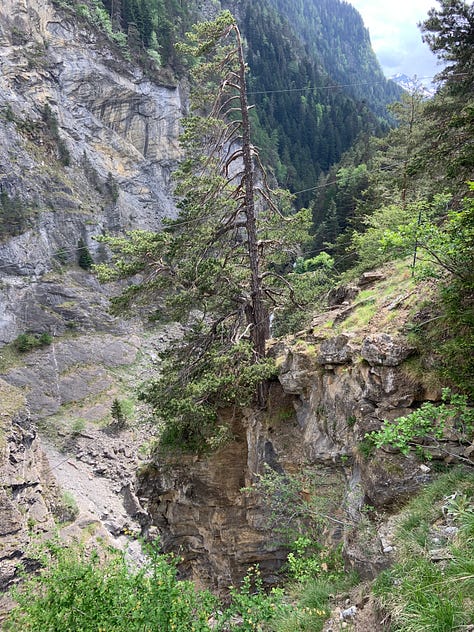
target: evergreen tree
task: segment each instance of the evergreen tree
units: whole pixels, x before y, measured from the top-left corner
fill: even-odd
[[[405,94],[400,101],[390,108],[397,122],[397,126],[381,139],[375,142],[375,154],[370,162],[369,181],[365,198],[365,203],[359,205],[359,213],[365,213],[378,206],[395,202],[399,202],[403,207],[428,193],[432,183],[425,178],[424,171],[421,166],[424,159],[423,154],[426,149],[423,145],[425,102],[422,92],[418,89],[414,89],[410,94]]]
[[[111,415],[115,422],[118,428],[124,428],[126,424],[126,416],[124,411],[123,406],[119,399],[115,398],[112,403],[111,410]]]
[[[90,270],[93,264],[93,259],[91,255],[83,238],[79,238],[77,247],[78,259],[78,265],[85,270]]]
[[[306,231],[308,211],[289,217],[289,199],[270,190],[256,150],[250,140],[250,124],[245,75],[246,68],[240,31],[230,13],[225,11],[216,20],[196,25],[182,51],[193,63],[192,113],[183,120],[182,146],[186,155],[176,175],[179,217],[167,223],[165,231],[158,235],[133,233],[131,245],[115,241],[121,251],[132,256],[119,262],[121,271],[131,272],[144,263],[149,272],[146,290],[166,292],[165,308],[170,316],[186,324],[186,334],[181,345],[176,345],[163,357],[162,376],[143,390],[142,396],[166,422],[162,441],[198,451],[215,446],[228,435],[225,427],[216,427],[216,408],[230,406],[240,406],[252,401],[265,405],[265,381],[274,371],[273,362],[266,357],[265,341],[269,334],[269,311],[291,293],[291,288],[277,270],[295,258],[297,245]]]
[[[435,167],[432,172],[439,171],[439,162],[445,165],[443,171],[449,184],[463,190],[467,179],[472,178],[474,164],[474,4],[459,0],[440,0],[440,9],[431,9],[427,20],[420,25],[424,35],[424,39],[436,55],[447,64],[437,77],[444,82],[434,100],[426,108],[430,123],[425,136],[425,168]]]

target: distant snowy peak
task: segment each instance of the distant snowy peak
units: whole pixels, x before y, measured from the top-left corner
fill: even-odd
[[[410,77],[405,74],[399,73],[390,77],[391,80],[410,93],[417,91],[426,99],[433,97],[436,92],[435,86],[431,83],[427,84],[422,80],[425,78],[416,78],[418,76]]]

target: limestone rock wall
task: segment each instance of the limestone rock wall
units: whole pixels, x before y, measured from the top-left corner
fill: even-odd
[[[40,283],[46,274],[64,265],[77,263],[79,239],[83,239],[96,261],[103,259],[105,251],[92,237],[105,233],[137,228],[158,229],[163,217],[175,215],[170,176],[179,156],[178,140],[179,123],[184,107],[180,85],[165,85],[157,78],[153,80],[131,64],[100,32],[95,32],[74,13],[57,9],[50,0],[6,0],[0,4],[0,276],[6,283],[0,289],[0,344],[11,340],[20,332],[17,321],[25,278]],[[25,325],[35,326],[32,318]]]
[[[23,396],[19,390],[0,379],[0,395],[2,403],[0,414],[0,470],[1,474],[0,497],[0,616],[8,607],[8,598],[2,593],[18,581],[21,564],[27,569],[32,567],[32,561],[28,559],[29,544],[54,530],[54,513],[59,507],[58,487],[48,462],[42,451]]]

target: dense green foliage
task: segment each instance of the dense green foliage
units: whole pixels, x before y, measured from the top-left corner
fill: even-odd
[[[17,598],[19,605],[9,618],[5,629],[14,632],[30,630],[34,632],[56,631],[69,632],[95,632],[99,630],[110,632],[141,632],[145,630],[167,632],[178,631],[185,632],[209,630],[208,620],[216,605],[215,598],[208,592],[197,592],[191,582],[177,581],[177,559],[150,550],[148,564],[138,571],[130,570],[121,554],[109,552],[107,561],[101,560],[96,552],[89,555],[84,551],[64,548],[50,543],[51,552],[42,559],[47,566],[40,575],[30,578],[18,593]]]
[[[273,377],[277,373],[272,359],[263,359],[256,363],[251,345],[247,342],[241,341],[230,346],[225,353],[219,341],[210,344],[204,349],[200,348],[198,354],[191,346],[193,341],[197,342],[199,335],[194,331],[186,336],[185,342],[162,354],[163,363],[160,368],[160,377],[146,384],[142,390],[140,397],[153,406],[154,414],[165,422],[160,438],[161,447],[168,449],[181,449],[196,452],[215,450],[232,437],[228,424],[223,420],[219,423],[218,410],[239,408],[249,405],[254,401],[257,388],[260,383]],[[194,352],[197,356],[193,364],[189,356]]]
[[[448,186],[454,184],[460,185],[468,179],[472,179],[474,167],[474,65],[473,57],[474,27],[474,5],[464,0],[440,0],[440,8],[431,9],[427,20],[420,25],[425,39],[433,52],[447,65],[439,75],[443,83],[436,98],[427,106],[426,113],[429,123],[425,137],[426,151],[424,164],[433,177],[443,177]],[[439,174],[437,168],[439,163],[443,164],[444,170]]]
[[[23,353],[30,351],[36,348],[43,347],[51,344],[53,339],[51,335],[45,332],[41,334],[27,333],[20,334],[13,342],[13,344],[17,350]]]
[[[369,34],[363,23],[361,16],[351,4],[336,0],[294,0],[290,3],[286,0],[270,0],[270,4],[276,8],[291,23],[313,58],[319,61],[331,79],[342,86],[346,92],[360,103],[365,102],[369,109],[384,120],[387,119],[386,106],[400,99],[402,92],[400,87],[384,77],[382,70],[371,47]]]
[[[374,431],[365,437],[374,442],[376,447],[387,445],[398,448],[403,454],[408,455],[414,446],[420,454],[426,458],[432,459],[431,450],[449,453],[448,449],[443,447],[442,441],[448,432],[451,441],[456,441],[461,445],[468,445],[473,441],[474,425],[474,409],[468,406],[466,396],[452,393],[448,389],[444,389],[442,403],[438,405],[428,402],[424,402],[421,407],[405,417],[399,417],[393,421],[385,421],[380,431]]]
[[[103,0],[104,5],[110,16],[115,30],[121,30],[128,34],[128,43],[134,47],[138,46],[151,52],[151,57],[159,64],[168,65],[177,69],[179,64],[174,45],[179,38],[190,25],[190,10],[189,3],[180,2],[176,0]]]
[[[15,594],[18,604],[6,621],[3,630],[10,632],[79,632],[224,632],[235,629],[245,632],[272,630],[276,632],[300,631],[315,632],[321,630],[328,615],[330,598],[336,591],[349,587],[355,578],[344,574],[341,554],[307,556],[308,543],[301,539],[295,545],[291,564],[295,595],[290,600],[281,588],[265,591],[258,567],[251,567],[239,588],[230,586],[228,598],[225,605],[208,591],[197,590],[192,582],[178,579],[178,558],[161,554],[155,548],[147,547],[148,560],[141,569],[133,569],[128,566],[122,554],[109,550],[104,560],[95,552],[88,552],[80,548],[67,548],[52,541],[39,557],[44,568],[39,574],[29,578]]]
[[[427,101],[417,89],[390,108],[399,125],[381,139],[361,138],[343,158],[340,164],[333,166],[322,179],[312,205],[315,238],[310,251],[314,254],[331,244],[329,251],[335,258],[337,270],[349,269],[358,259],[357,245],[351,245],[353,231],[364,232],[371,216],[382,208],[396,203],[404,213],[407,205],[420,202],[424,204],[431,203],[434,197],[449,192],[452,198],[451,207],[455,210],[466,193],[466,181],[472,177],[474,161],[473,139],[474,135],[472,89],[474,77],[472,48],[474,21],[472,6],[460,0],[455,2],[441,2],[441,9],[430,12],[430,17],[422,26],[427,41],[439,57],[450,62],[440,74],[441,84],[435,97]]]
[[[297,33],[297,28],[263,2],[246,2],[241,26],[248,43],[247,60],[250,68],[249,87],[249,97],[256,104],[255,119],[255,143],[262,147],[262,158],[273,167],[279,182],[292,191],[302,191],[297,197],[297,203],[304,206],[310,198],[309,189],[315,187],[321,174],[327,171],[355,141],[358,135],[369,130],[373,133],[381,128],[367,106],[354,100],[344,89],[335,87],[335,80],[325,71],[321,69],[318,58],[308,54]]]
[[[451,209],[445,216],[441,210],[449,206],[450,196],[435,196],[432,205],[417,204],[417,213],[413,213],[402,222],[384,230],[378,241],[378,250],[383,252],[386,257],[397,253],[404,254],[414,253],[414,273],[420,280],[433,279],[438,286],[438,299],[431,307],[432,316],[413,325],[412,331],[417,339],[417,345],[421,354],[431,354],[436,360],[438,370],[446,381],[474,397],[474,198],[465,198],[457,210]],[[367,245],[368,251],[373,253],[373,241],[369,243],[369,237],[375,237],[368,232],[358,238]],[[469,186],[474,191],[474,183]]]

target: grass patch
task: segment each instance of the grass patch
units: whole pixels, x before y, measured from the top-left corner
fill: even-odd
[[[397,553],[397,563],[390,569],[380,574],[374,585],[374,592],[391,621],[390,630],[405,632],[449,632],[462,629],[474,620],[474,515],[474,477],[472,472],[460,468],[442,475],[413,500],[404,511],[395,534],[395,542]],[[452,537],[443,536],[442,525],[454,527]]]
[[[13,343],[11,343],[2,347],[0,351],[0,373],[5,373],[9,370],[20,364],[22,359],[20,356],[20,353]]]
[[[292,602],[292,607],[281,611],[274,622],[272,630],[276,632],[319,632],[323,629],[325,622],[330,615],[332,602],[335,596],[347,592],[357,583],[358,579],[355,574],[345,574],[341,571],[335,574],[330,574],[326,577],[322,576],[309,579],[304,582],[295,584],[288,589],[288,597]]]
[[[389,332],[400,330],[406,321],[406,314],[420,299],[419,295],[423,288],[417,285],[416,280],[411,277],[410,262],[407,258],[402,260],[393,261],[379,269],[384,274],[385,278],[377,282],[371,287],[364,289],[359,293],[353,310],[348,316],[336,329],[338,333],[342,331],[359,331],[363,335],[363,330],[372,327]]]
[[[0,400],[1,404],[0,417],[13,415],[25,406],[25,399],[21,390],[0,379]]]
[[[61,496],[60,500],[54,509],[54,514],[56,518],[60,524],[65,524],[73,521],[77,517],[79,513],[79,509],[76,501],[73,495],[68,491],[64,491]]]
[[[357,330],[367,326],[378,311],[378,306],[375,298],[367,299],[365,303],[356,307],[349,317],[344,321],[338,329],[338,333],[340,331]]]

